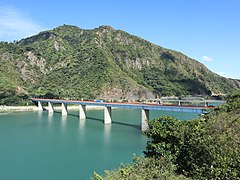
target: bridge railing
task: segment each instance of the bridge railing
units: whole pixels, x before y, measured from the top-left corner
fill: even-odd
[[[159,101],[161,105],[170,105],[187,106],[216,106],[225,102],[226,101],[214,100],[166,100],[164,99]]]

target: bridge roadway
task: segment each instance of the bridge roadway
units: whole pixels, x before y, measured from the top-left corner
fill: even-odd
[[[140,109],[142,114],[141,125],[142,132],[148,128],[148,125],[147,120],[149,120],[149,111],[152,110],[172,111],[183,112],[187,112],[196,113],[200,114],[206,112],[207,108],[208,109],[213,107],[201,106],[180,106],[179,102],[179,106],[167,105],[145,104],[139,103],[124,103],[104,102],[86,101],[70,100],[48,99],[33,98],[29,99],[31,100],[37,104],[40,111],[44,109],[42,105],[43,102],[48,103],[48,112],[53,114],[54,110],[53,104],[61,104],[62,106],[62,116],[67,115],[67,105],[70,104],[79,105],[79,118],[81,119],[85,119],[86,117],[86,106],[103,106],[104,108],[104,124],[110,124],[112,121],[112,114],[111,109],[112,107],[121,108],[136,109]]]

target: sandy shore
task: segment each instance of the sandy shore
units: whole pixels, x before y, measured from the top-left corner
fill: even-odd
[[[36,111],[39,109],[35,106],[0,106],[0,112],[4,112],[15,111]]]
[[[38,107],[36,106],[4,106],[0,105],[0,112],[17,112],[32,111],[38,111]],[[99,106],[86,106],[87,110],[98,109],[102,109],[105,107]],[[67,106],[68,110],[78,110],[79,108],[79,106]],[[61,110],[61,106],[57,106],[53,108],[55,109],[53,110]],[[48,109],[48,107],[44,107],[47,109]]]

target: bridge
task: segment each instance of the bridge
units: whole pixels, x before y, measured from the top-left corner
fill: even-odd
[[[61,104],[62,110],[62,116],[66,116],[68,114],[67,105],[79,105],[79,119],[85,119],[86,117],[86,106],[100,106],[104,107],[104,124],[110,124],[112,121],[112,108],[116,107],[117,108],[138,109],[142,110],[141,111],[141,130],[144,131],[148,128],[149,112],[151,110],[175,111],[180,112],[188,112],[201,114],[205,112],[210,108],[214,108],[214,106],[207,106],[206,102],[204,106],[185,106],[181,105],[181,101],[177,101],[179,105],[173,105],[153,104],[131,103],[121,103],[107,102],[85,101],[71,100],[49,99],[31,98],[30,100],[35,103],[38,107],[40,112],[44,110],[42,103],[48,103],[48,112],[50,113],[54,113],[54,108],[53,104]],[[213,101],[216,102],[218,101]]]

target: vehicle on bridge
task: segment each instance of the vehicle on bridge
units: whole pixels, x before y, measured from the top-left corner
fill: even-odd
[[[93,101],[95,102],[99,102],[103,103],[105,101],[97,99]]]

